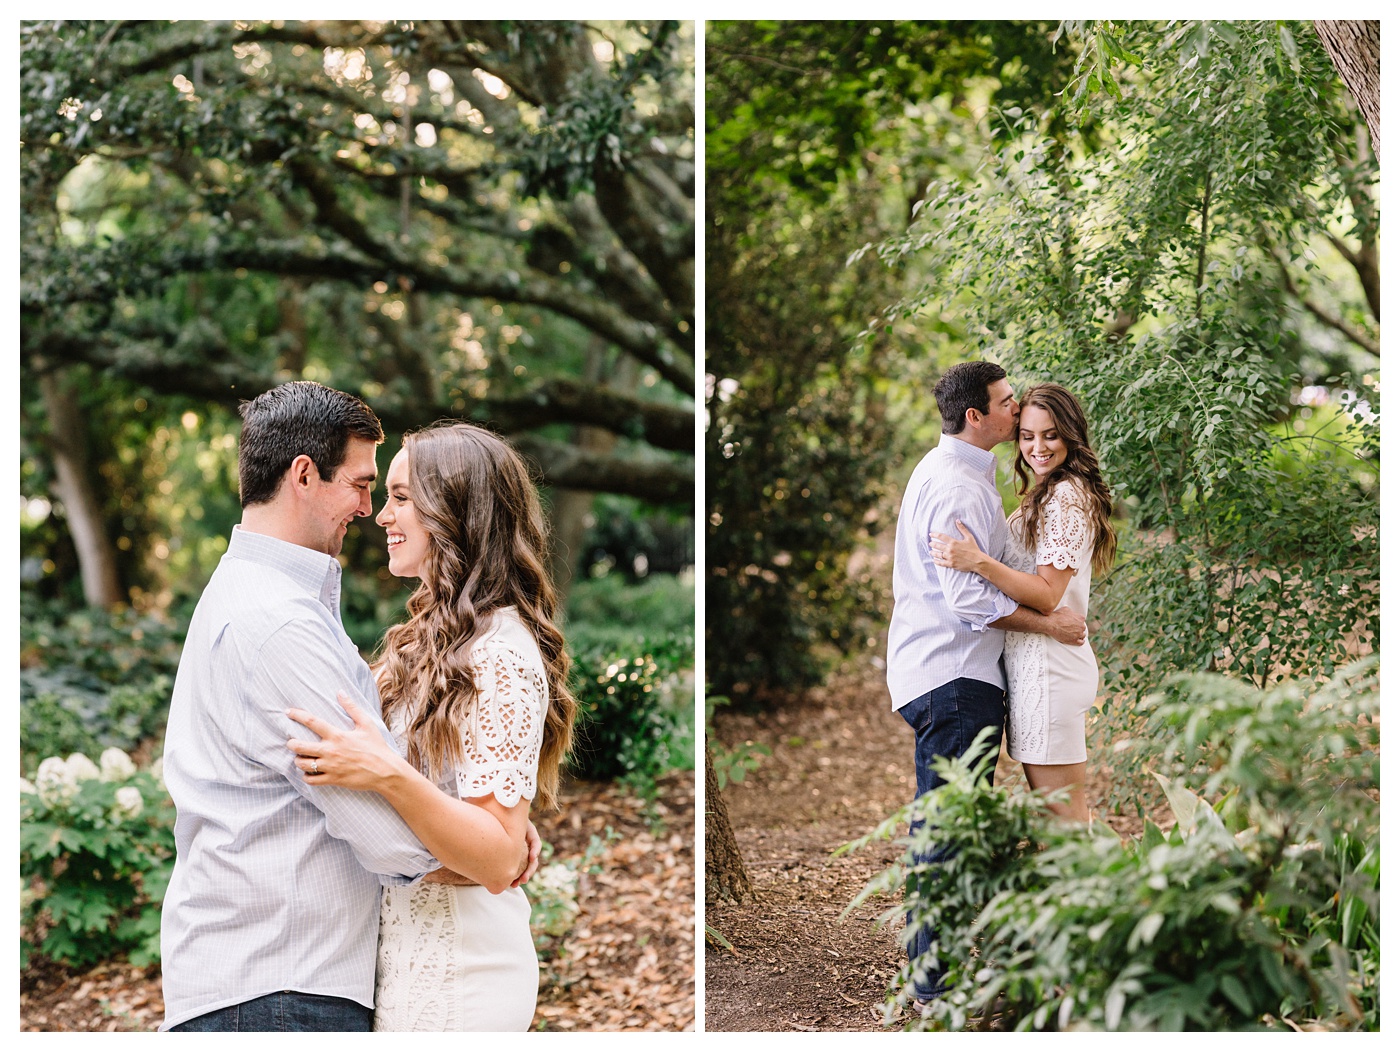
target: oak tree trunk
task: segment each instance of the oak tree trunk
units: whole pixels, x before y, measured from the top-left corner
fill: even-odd
[[[1380,147],[1380,20],[1360,20],[1338,21],[1316,20],[1313,24],[1336,69],[1353,96],[1367,124],[1374,153],[1379,157]]]
[[[115,548],[106,533],[100,500],[93,482],[87,442],[87,428],[76,397],[60,376],[50,370],[40,374],[40,385],[50,428],[49,445],[55,469],[54,494],[63,505],[67,524],[78,558],[85,602],[92,607],[110,608],[124,602]]]
[[[588,517],[592,510],[596,492],[554,485],[550,513],[553,548],[551,555],[551,575],[562,606],[566,600],[578,568],[579,550],[588,527]],[[626,390],[635,386],[639,370],[634,359],[624,358],[616,366],[611,377],[607,376],[607,346],[601,339],[594,338],[588,343],[582,379],[585,383],[603,389],[616,385]],[[573,446],[587,453],[608,457],[617,445],[617,435],[603,428],[579,424],[574,429]]]

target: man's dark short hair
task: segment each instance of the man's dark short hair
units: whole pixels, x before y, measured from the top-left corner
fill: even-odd
[[[239,451],[240,500],[243,507],[270,502],[296,456],[306,454],[316,464],[321,480],[330,481],[345,459],[351,436],[382,442],[384,435],[378,418],[363,400],[312,381],[294,381],[279,386],[239,405],[243,420]]]
[[[988,361],[975,361],[956,364],[946,371],[935,386],[934,393],[942,421],[942,434],[959,434],[965,426],[967,409],[974,408],[986,415],[990,408],[989,386],[1007,376],[1003,367]]]

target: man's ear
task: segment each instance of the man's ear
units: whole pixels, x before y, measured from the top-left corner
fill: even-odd
[[[291,480],[294,491],[299,493],[308,491],[313,480],[319,480],[319,471],[314,461],[308,455],[302,454],[295,457],[289,468],[287,477]]]
[[[965,423],[975,429],[980,426],[980,422],[983,418],[983,414],[979,410],[974,407],[969,407],[965,412]]]

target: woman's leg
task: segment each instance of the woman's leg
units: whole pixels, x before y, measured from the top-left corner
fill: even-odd
[[[1068,802],[1050,803],[1052,811],[1064,818],[1075,821],[1088,822],[1090,818],[1085,791],[1086,761],[1072,764],[1048,765],[1022,764],[1032,791],[1051,791],[1066,788],[1070,790]]]

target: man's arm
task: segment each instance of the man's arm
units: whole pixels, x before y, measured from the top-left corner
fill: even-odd
[[[956,524],[960,520],[974,535],[981,550],[988,551],[993,534],[1000,521],[1001,509],[989,494],[964,486],[955,486],[937,497],[929,510],[920,545],[921,556],[929,574],[938,579],[944,596],[953,612],[976,632],[992,627],[1002,627],[997,621],[1017,610],[1017,603],[979,575],[942,566],[934,562],[927,539],[930,532],[958,534]]]
[[[1081,646],[1087,639],[1085,619],[1068,607],[1059,607],[1047,616],[1025,606],[1018,606],[1013,612],[992,623],[991,627],[1009,631],[1031,632],[1050,636],[1069,646]]]
[[[378,705],[363,698],[349,679],[341,658],[340,643],[315,615],[295,618],[279,628],[265,641],[244,694],[250,717],[245,744],[251,759],[282,776],[296,791],[325,814],[327,833],[348,843],[363,868],[380,875],[382,883],[410,883],[440,865],[381,795],[330,786],[308,787],[285,743],[303,729],[285,716],[288,708],[301,708],[337,726],[350,722],[336,695],[341,690],[374,718],[387,741],[394,741],[377,717]]]

